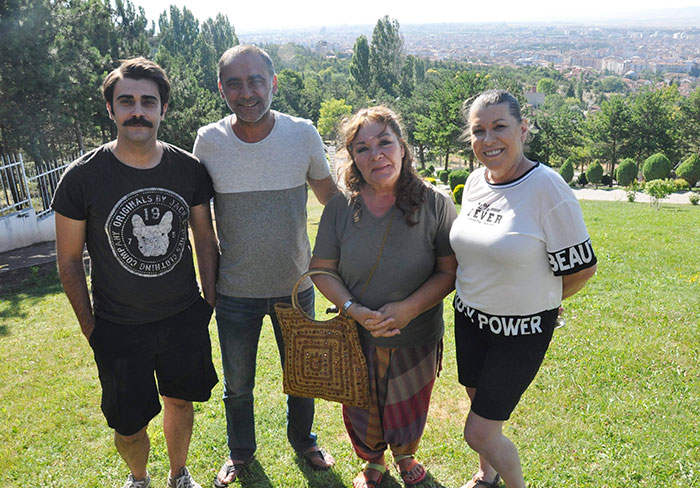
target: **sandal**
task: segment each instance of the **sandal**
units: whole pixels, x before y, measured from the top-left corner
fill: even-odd
[[[382,482],[387,470],[386,466],[374,463],[367,463],[361,472],[357,475],[353,481],[353,486],[355,486],[355,481],[359,480],[364,483],[364,488],[375,488],[379,487]],[[374,470],[380,472],[380,477],[376,480],[368,479],[365,474],[365,471],[369,469]]]
[[[228,464],[227,459],[224,463],[219,472],[214,480],[213,484],[215,488],[226,488],[229,484],[237,480],[242,470],[244,463],[238,463]],[[227,477],[232,474],[234,475],[231,481],[226,483],[219,480],[227,478]]]
[[[470,488],[475,488],[481,486],[488,488],[497,488],[500,483],[500,477],[497,473],[494,479],[491,483],[482,479],[476,479],[476,475],[472,478],[471,482],[475,483]],[[466,488],[469,483],[463,486],[462,488]]]
[[[419,483],[424,480],[427,474],[427,471],[423,465],[415,459],[413,455],[398,455],[394,457],[394,464],[398,471],[405,485],[414,485]],[[413,472],[418,467],[422,468],[422,472],[418,478],[413,479],[409,478],[411,472]],[[402,470],[399,465],[400,462],[409,458],[411,461],[407,469]]]
[[[323,449],[317,449],[311,448],[310,450],[304,451],[301,455],[312,469],[318,471],[324,471],[330,469],[335,463],[335,459]],[[319,461],[325,464],[319,464]]]

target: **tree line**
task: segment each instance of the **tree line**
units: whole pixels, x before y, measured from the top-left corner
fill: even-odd
[[[401,113],[408,138],[422,167],[431,164],[447,169],[456,155],[472,167],[473,157],[463,138],[462,103],[487,88],[505,88],[518,97],[528,112],[532,133],[527,156],[556,167],[568,160],[581,171],[596,160],[614,177],[619,160],[631,159],[640,164],[653,153],[664,153],[674,165],[689,155],[700,153],[700,88],[683,97],[675,85],[659,87],[655,85],[629,94],[620,78],[585,71],[575,77],[550,67],[512,67],[475,65],[466,62],[429,60],[406,54],[398,21],[385,16],[377,21],[371,37],[358,36],[351,54],[318,52],[298,45],[263,45],[276,63],[279,91],[272,101],[274,109],[313,120],[325,140],[333,140],[339,119],[361,107],[383,102]],[[233,23],[221,13],[200,23],[187,8],[172,6],[150,25],[142,8],[137,8],[128,0],[0,0],[0,148],[0,152],[24,151],[38,164],[56,153],[76,148],[88,149],[116,137],[99,90],[101,79],[123,59],[140,55],[153,59],[166,69],[172,84],[171,102],[159,137],[184,148],[191,148],[198,128],[229,113],[217,90],[216,62],[224,50],[239,43]],[[533,87],[546,94],[544,104],[536,108],[526,105],[525,91]]]

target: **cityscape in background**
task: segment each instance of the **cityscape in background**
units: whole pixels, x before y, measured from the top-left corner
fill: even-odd
[[[574,77],[585,71],[590,70],[622,76],[632,90],[654,82],[675,83],[682,94],[688,94],[698,83],[700,72],[700,26],[700,8],[682,9],[686,16],[658,19],[652,26],[642,18],[628,25],[610,22],[597,25],[471,24],[450,24],[400,25],[406,54],[433,60],[465,61],[477,65],[528,66],[547,66],[565,72],[567,77]],[[318,28],[275,30],[239,34],[239,42],[259,44],[294,44],[304,46],[324,56],[351,58],[354,41],[361,35],[371,38],[373,25],[361,26],[339,26]]]

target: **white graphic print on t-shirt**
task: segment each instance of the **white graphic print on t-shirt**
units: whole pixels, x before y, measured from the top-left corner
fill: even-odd
[[[132,216],[133,232],[138,241],[138,247],[144,256],[161,256],[167,252],[169,241],[168,234],[172,228],[173,215],[171,211],[167,211],[159,223],[154,225],[146,225],[140,215],[136,214]]]
[[[173,191],[162,188],[145,188],[127,194],[115,204],[105,224],[105,230],[114,256],[123,268],[133,274],[144,277],[155,277],[164,275],[173,269],[178,263],[188,242],[188,229],[189,207],[184,199]]]

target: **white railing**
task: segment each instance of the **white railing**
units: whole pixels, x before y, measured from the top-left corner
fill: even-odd
[[[5,156],[0,155],[0,216],[6,215],[30,208],[34,209],[38,218],[51,212],[50,203],[62,173],[72,160],[79,156],[79,153],[74,153],[68,160],[62,157],[44,162],[42,171],[38,171],[34,165],[27,167],[21,155]]]
[[[31,202],[23,160],[21,154],[10,156],[0,155],[0,196],[0,216],[19,211],[31,206]]]

